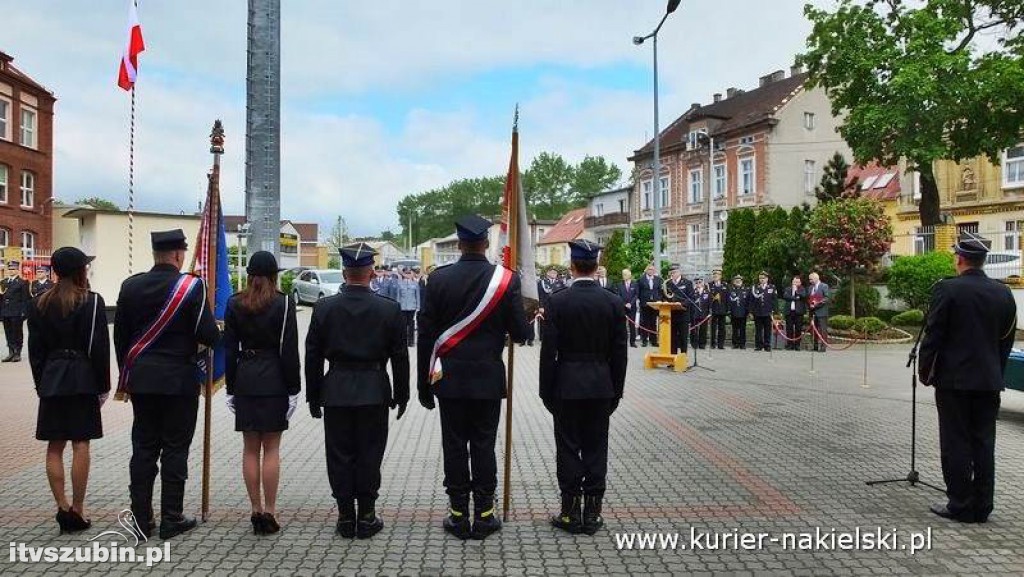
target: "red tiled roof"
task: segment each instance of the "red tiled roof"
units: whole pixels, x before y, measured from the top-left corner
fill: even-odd
[[[239,225],[243,224],[247,221],[245,216],[230,215],[224,215],[225,232],[230,233],[239,231]]]
[[[292,222],[293,227],[295,228],[303,242],[314,242],[318,241],[318,223],[300,223]]]
[[[808,77],[808,73],[799,73],[735,95],[718,102],[690,109],[661,132],[661,143],[662,151],[671,146],[680,144],[688,138],[691,122],[707,118],[723,119],[713,132],[713,136],[722,135],[751,126],[771,118],[781,105],[787,102],[796,91],[801,89]],[[653,139],[635,153],[629,160],[653,153]]]
[[[537,244],[547,244],[564,243],[578,238],[584,232],[584,222],[586,214],[586,208],[581,208],[566,213],[544,236]]]
[[[847,187],[856,185],[860,195],[865,198],[883,201],[896,199],[900,196],[901,190],[899,170],[897,167],[887,167],[881,166],[874,162],[864,165],[854,165],[849,168],[847,174]]]

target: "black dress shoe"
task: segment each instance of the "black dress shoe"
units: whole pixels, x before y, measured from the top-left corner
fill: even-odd
[[[462,540],[471,538],[472,528],[468,515],[464,512],[452,510],[445,518],[443,522],[443,529],[447,532]]]
[[[637,344],[635,342],[631,342],[630,345],[630,347],[635,348],[637,347]]]
[[[975,523],[974,514],[964,513],[956,514],[950,511],[946,504],[937,503],[930,506],[930,511],[939,516],[948,519],[964,523]]]
[[[197,522],[195,518],[187,517],[180,515],[176,517],[165,517],[161,519],[159,530],[159,537],[164,540],[170,539],[193,529],[197,526]]]
[[[357,522],[356,529],[356,536],[360,539],[367,539],[379,533],[384,528],[384,521],[379,517],[374,515],[371,517],[360,517]]]

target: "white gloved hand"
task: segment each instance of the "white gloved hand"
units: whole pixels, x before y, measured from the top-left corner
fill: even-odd
[[[298,404],[299,396],[298,394],[289,396],[289,405],[288,410],[286,416],[286,420],[290,421],[290,420],[296,409]]]
[[[225,398],[225,403],[230,412],[234,415],[235,411],[234,396],[229,394]]]
[[[109,393],[102,393],[98,395],[99,404],[101,408],[109,398]]]

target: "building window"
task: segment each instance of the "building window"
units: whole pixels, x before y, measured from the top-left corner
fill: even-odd
[[[726,220],[719,219],[715,221],[715,242],[714,246],[720,248],[724,247],[726,239]]]
[[[21,206],[24,208],[32,208],[34,205],[34,200],[35,178],[34,174],[28,171],[22,171],[21,176],[21,185],[20,189],[21,193]]]
[[[740,195],[751,195],[756,192],[755,187],[755,160],[752,158],[745,158],[740,160],[740,181],[741,186]]]
[[[641,183],[642,210],[651,210],[651,193],[652,181],[645,181]]]
[[[744,136],[746,137],[741,137],[739,140],[739,144],[742,145],[752,145],[754,142],[754,137],[752,136]]]
[[[668,207],[670,203],[669,186],[669,177],[664,176],[660,178],[660,202],[662,208]]]
[[[958,234],[959,235],[966,233],[979,234],[979,222],[969,222],[967,223],[961,223],[957,224]]]
[[[699,130],[693,130],[689,132],[688,137],[688,143],[687,150],[696,150],[700,147],[701,143],[701,136],[707,134],[707,129],[701,129]]]
[[[695,251],[701,249],[701,240],[700,235],[701,229],[701,225],[699,224],[691,224],[687,225],[688,235],[688,247],[690,251]]]
[[[1021,251],[1021,239],[1020,234],[1023,229],[1024,231],[1024,221],[1017,220],[1005,221],[1004,251]]]
[[[806,130],[814,130],[816,123],[815,114],[811,112],[804,112],[804,126]]]
[[[1024,144],[1021,144],[1005,151],[1003,161],[1003,187],[1015,187],[1024,186]]]
[[[0,204],[5,204],[8,202],[9,170],[6,165],[0,164]]]
[[[10,129],[10,114],[12,109],[10,101],[0,97],[0,139],[7,140],[11,140]]]
[[[914,171],[912,174],[912,200],[916,202],[921,200],[921,175],[919,171]]]
[[[714,196],[717,200],[726,196],[727,188],[727,177],[726,166],[723,162],[722,164],[715,164],[713,168],[714,174],[714,182],[713,186]]]
[[[626,205],[628,201],[624,198],[618,200],[619,213],[626,213],[627,211]]]
[[[599,217],[603,216],[604,212],[604,210],[603,203],[598,203],[594,205],[594,215],[598,217]]]
[[[36,245],[35,233],[24,231],[21,234],[21,247],[25,258],[34,258],[34,252]]]
[[[8,247],[10,240],[10,231],[4,228],[0,228],[0,247]]]
[[[814,192],[815,186],[815,160],[805,160],[804,167],[804,183],[805,193],[810,194]]]
[[[20,143],[24,146],[32,148],[36,148],[37,144],[37,115],[34,110],[27,108],[23,105],[21,111],[21,136]]]
[[[692,204],[701,203],[703,194],[702,187],[703,183],[702,182],[703,171],[700,169],[692,169],[689,174],[690,182],[690,189],[689,202]]]

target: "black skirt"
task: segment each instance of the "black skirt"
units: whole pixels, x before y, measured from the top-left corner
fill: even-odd
[[[235,430],[241,432],[280,432],[288,429],[287,413],[289,406],[287,396],[235,396],[234,400],[235,410]]]
[[[102,424],[98,394],[78,395],[40,398],[37,422],[36,439],[46,441],[81,441],[102,438]]]

